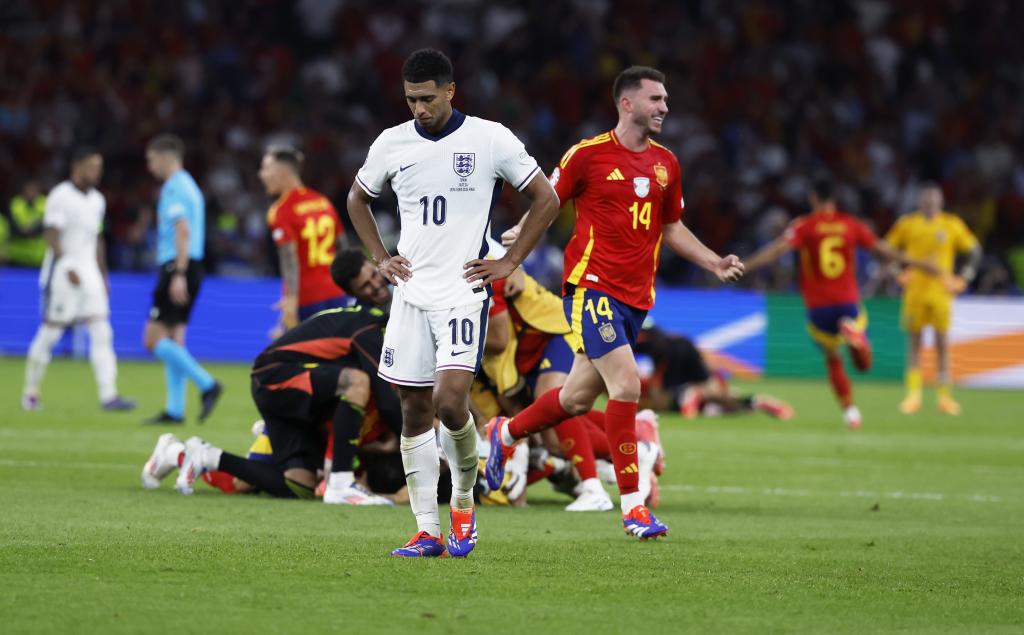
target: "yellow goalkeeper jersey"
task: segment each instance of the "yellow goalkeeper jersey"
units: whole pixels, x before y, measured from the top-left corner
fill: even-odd
[[[933,218],[929,219],[918,210],[899,219],[885,237],[888,243],[911,258],[932,262],[944,272],[952,273],[957,254],[972,251],[979,242],[958,216],[945,212],[940,212]],[[912,268],[908,271],[908,280],[905,290],[906,295],[947,294],[940,278],[919,270]]]

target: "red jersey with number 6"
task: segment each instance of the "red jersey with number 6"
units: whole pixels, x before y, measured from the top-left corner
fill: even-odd
[[[337,236],[343,233],[344,229],[332,203],[320,193],[305,187],[297,187],[282,195],[270,208],[267,219],[275,244],[296,243],[299,266],[299,291],[298,302],[301,307],[344,295],[334,283],[330,274],[330,266],[334,258]]]
[[[599,290],[628,305],[647,310],[654,304],[655,280],[664,225],[678,221],[683,211],[680,166],[674,154],[652,140],[645,151],[634,152],[621,146],[613,130],[578,143],[568,150],[549,178],[563,205],[571,199],[575,201],[576,221],[574,233],[564,252],[563,294],[568,286],[579,286]]]
[[[801,291],[807,308],[860,303],[860,294],[856,277],[856,247],[871,249],[878,239],[869,228],[850,215],[837,211],[816,211],[794,220],[786,230],[785,237],[792,248],[799,250]]]

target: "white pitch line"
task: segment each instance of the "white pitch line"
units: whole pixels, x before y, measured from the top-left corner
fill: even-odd
[[[32,468],[49,469],[73,469],[96,470],[131,470],[142,469],[140,467],[119,463],[105,463],[58,461],[32,461],[9,459],[0,459],[0,467]]]
[[[799,497],[820,496],[831,496],[861,498],[922,500],[929,501],[941,501],[949,499],[963,498],[972,502],[987,503],[998,503],[1005,502],[1004,498],[997,496],[980,494],[968,495],[954,495],[932,492],[905,492],[901,491],[883,492],[864,490],[845,490],[835,493],[807,490],[775,487],[757,488],[734,486],[700,486],[670,484],[661,486],[661,490],[688,492],[696,492],[712,494],[737,494]]]

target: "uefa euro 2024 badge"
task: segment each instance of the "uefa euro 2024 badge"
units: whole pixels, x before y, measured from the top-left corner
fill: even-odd
[[[634,177],[633,182],[635,194],[640,198],[645,198],[648,194],[650,190],[650,179],[647,177]]]

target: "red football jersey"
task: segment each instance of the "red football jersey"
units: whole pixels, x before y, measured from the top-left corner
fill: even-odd
[[[522,375],[526,375],[539,364],[543,356],[545,348],[552,337],[562,337],[558,335],[554,335],[542,332],[529,326],[516,309],[514,304],[510,303],[505,296],[505,285],[508,279],[503,279],[492,282],[492,290],[491,305],[489,311],[489,318],[508,311],[513,332],[517,342],[515,361],[517,371]]]
[[[878,240],[875,234],[862,223],[851,216],[841,212],[816,211],[794,220],[786,231],[785,238],[793,248],[799,250],[800,266],[800,285],[805,304],[809,308],[846,304],[856,304],[860,302],[860,294],[856,277],[856,247],[872,248]]]
[[[625,304],[641,309],[649,309],[654,303],[655,291],[654,286],[664,225],[678,221],[683,210],[680,166],[675,156],[666,148],[652,141],[644,152],[634,152],[624,148],[611,131],[583,141],[570,148],[549,178],[563,204],[572,198],[575,202],[576,220],[574,233],[564,252],[563,293],[566,285],[580,286],[602,291]]]
[[[299,186],[282,195],[271,207],[268,213],[268,221],[274,242],[279,245],[291,242],[296,243],[299,263],[299,289],[298,304],[302,306],[319,302],[342,295],[342,291],[334,284],[330,274],[330,266],[334,258],[337,236],[343,233],[344,229],[332,204],[325,196],[311,189]]]

